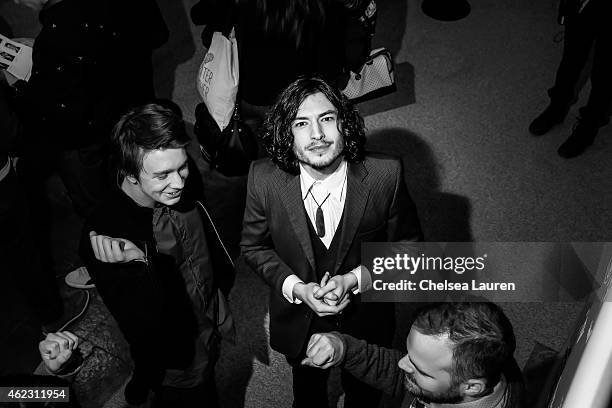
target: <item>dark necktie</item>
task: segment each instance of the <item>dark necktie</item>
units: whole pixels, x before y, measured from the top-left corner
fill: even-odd
[[[323,212],[321,207],[329,197],[331,193],[328,194],[323,201],[319,204],[314,196],[312,192],[312,185],[309,191],[311,196],[317,205],[315,220],[315,225],[318,237],[325,237],[325,228],[324,217]]]

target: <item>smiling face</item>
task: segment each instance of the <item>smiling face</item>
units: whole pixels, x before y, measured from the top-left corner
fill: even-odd
[[[338,114],[336,109],[330,101],[321,93],[316,93],[307,97],[299,107],[296,117],[292,123],[291,128],[294,139],[293,149],[296,157],[307,169],[316,173],[331,174],[340,162],[344,146],[343,137],[338,127]]]
[[[189,173],[187,156],[184,148],[175,148],[174,149],[154,150],[144,153],[142,167],[138,180],[128,176],[128,181],[134,185],[133,190],[136,195],[132,197],[141,205],[151,207],[156,203],[164,204],[169,206],[178,203],[185,185],[185,181]]]
[[[453,361],[453,354],[450,342],[447,335],[435,336],[422,334],[412,327],[407,339],[407,355],[400,360],[398,365],[405,373],[405,386],[408,391],[426,402],[445,403],[454,403],[461,402],[463,398],[457,385],[453,384],[451,373]]]

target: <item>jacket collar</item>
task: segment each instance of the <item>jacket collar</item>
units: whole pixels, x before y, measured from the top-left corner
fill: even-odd
[[[336,274],[350,247],[365,210],[369,194],[369,190],[365,182],[368,172],[364,162],[348,164],[346,201],[343,216],[343,222],[339,248],[335,268],[332,275]],[[307,218],[302,200],[299,174],[295,175],[278,170],[280,186],[281,186],[280,197],[289,217],[290,224],[293,229],[313,271],[315,270],[315,264],[314,253],[310,239],[310,235],[308,231]]]

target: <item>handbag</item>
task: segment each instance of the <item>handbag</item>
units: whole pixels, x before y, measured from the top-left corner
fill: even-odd
[[[197,88],[210,114],[218,124],[219,128],[223,130],[228,126],[233,115],[238,91],[239,77],[238,45],[235,31],[233,27],[227,36],[218,31],[214,32],[208,49],[200,66],[197,77]]]
[[[389,94],[397,90],[394,75],[394,63],[390,51],[385,48],[380,48],[372,50],[369,57],[359,73],[349,72],[350,76],[347,85],[342,91],[354,104]]]
[[[241,119],[238,103],[235,104],[230,122],[226,128],[221,130],[216,121],[209,112],[205,104],[201,103],[196,106],[194,132],[200,144],[200,149],[204,160],[210,164],[211,168],[226,176],[242,176],[248,174],[250,163],[257,158],[258,148],[256,137],[252,130]]]

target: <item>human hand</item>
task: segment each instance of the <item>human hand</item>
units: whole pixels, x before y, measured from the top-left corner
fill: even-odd
[[[39,343],[39,351],[42,359],[46,367],[53,373],[57,372],[71,357],[73,352],[78,346],[79,341],[77,336],[67,330],[62,332],[49,333],[44,340]]]
[[[326,281],[327,282],[314,292],[314,297],[318,299],[323,299],[324,302],[329,305],[335,305],[340,303],[347,299],[350,292],[353,288],[357,286],[357,279],[354,274],[350,273],[342,275],[336,275]]]
[[[107,263],[126,263],[135,260],[145,260],[145,253],[133,243],[128,240],[120,238],[114,238],[103,235],[99,235],[94,231],[90,231],[89,235],[92,248],[95,256],[99,261]]]
[[[339,303],[339,299],[336,294],[331,291],[326,293],[322,292],[324,294],[319,296],[320,288],[315,287],[313,293],[314,297],[318,299],[322,299],[326,304],[331,305],[335,305]],[[321,288],[326,286],[330,279],[330,273],[326,271],[320,283]]]
[[[327,304],[323,299],[317,298],[314,296],[314,292],[321,288],[317,283],[313,282],[307,283],[299,282],[294,285],[293,290],[293,294],[294,298],[297,298],[303,302],[320,317],[334,315],[338,314],[348,305],[349,301],[348,297],[341,302],[334,305]]]
[[[302,360],[301,364],[308,366],[324,369],[337,365],[344,359],[344,345],[342,341],[337,335],[329,333],[316,333],[311,336],[306,351],[306,358]]]

